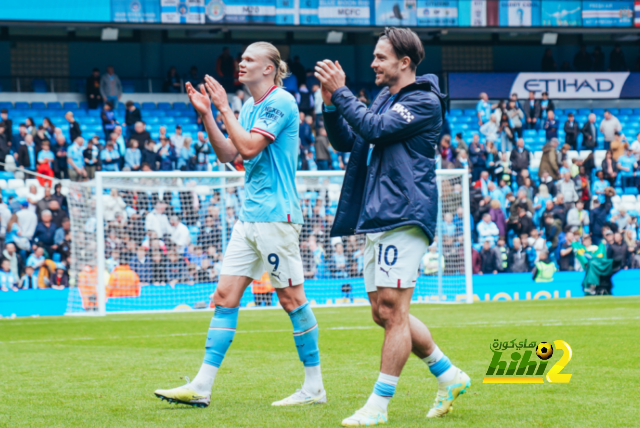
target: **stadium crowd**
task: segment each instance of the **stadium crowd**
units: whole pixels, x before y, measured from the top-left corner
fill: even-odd
[[[562,271],[581,270],[586,266],[577,254],[581,247],[594,254],[601,242],[607,257],[613,260],[613,271],[640,267],[638,211],[614,207],[615,198],[624,193],[639,193],[640,139],[629,143],[620,120],[610,111],[578,115],[570,109],[560,112],[546,93],[523,100],[515,96],[493,104],[483,92],[474,112],[450,111],[443,127],[439,150],[443,168],[467,169],[470,183],[473,273],[538,272],[550,264]],[[52,192],[50,178],[90,181],[97,171],[209,171],[224,167],[219,164],[198,117],[185,105],[187,122],[193,118],[197,131],[183,133],[180,123],[171,129],[161,124],[149,131],[145,122],[146,110],[133,101],[119,102],[123,90],[112,66],[101,77],[97,69],[87,83],[87,109],[99,112],[101,132],[86,132],[72,110],[64,111],[65,127],[45,117],[37,124],[31,117],[14,125],[8,109],[1,109],[0,154],[6,169],[22,174],[36,173],[44,192],[40,197],[34,185],[26,198],[4,193],[0,209],[4,239],[0,289],[61,287],[91,282],[94,249],[87,245],[86,254],[73,255],[79,259],[87,258],[86,268],[76,278],[68,276],[71,240],[85,237],[71,237],[68,205],[59,183]],[[140,295],[140,285],[174,285],[217,281],[225,237],[229,237],[243,198],[241,187],[204,196],[185,190],[170,200],[155,191],[111,191],[104,195],[107,267],[111,276],[108,296]],[[362,237],[328,238],[337,203],[327,189],[328,182],[301,195],[305,224],[300,238],[306,279],[362,277],[364,244]],[[295,96],[300,112],[300,170],[344,169],[349,155],[332,151],[322,124],[322,103],[319,86],[295,57],[285,86]],[[463,233],[460,183],[444,189],[444,207],[458,207],[452,212],[443,211],[440,243],[434,242],[423,260],[423,275],[455,274],[461,270]],[[229,93],[229,103],[236,114],[250,97],[229,78],[223,81]],[[232,72],[228,51],[218,59],[219,76]],[[534,161],[532,134],[544,139],[538,163]],[[372,96],[364,89],[357,94],[362,103],[370,104]],[[175,88],[175,69],[168,74],[168,88]],[[570,156],[579,147],[589,152],[585,157]],[[240,156],[233,163],[233,169],[244,170]],[[603,161],[596,162],[598,149],[606,150]],[[199,83],[197,70],[191,69],[192,83]],[[464,132],[457,132],[462,118],[466,118]],[[224,134],[224,124],[218,114],[216,122]],[[273,292],[267,285],[258,284],[258,289]]]

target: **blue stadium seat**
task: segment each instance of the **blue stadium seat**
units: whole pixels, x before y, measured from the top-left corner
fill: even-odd
[[[625,122],[628,122],[629,120],[629,116],[627,115],[619,115],[617,117],[623,126],[623,127],[625,126]]]
[[[476,109],[465,109],[464,111],[464,115],[467,116],[473,116],[477,117],[477,113]]]
[[[580,108],[577,113],[580,115],[586,115],[588,116],[591,112],[591,110],[587,108]]]
[[[87,110],[88,117],[89,116],[96,117],[100,117],[101,113],[101,111],[97,109],[89,109],[91,110]]]
[[[463,110],[461,109],[451,109],[449,113],[452,116],[462,116],[463,114]],[[174,105],[175,107],[175,104]]]
[[[159,126],[156,124],[146,124],[146,125],[145,129],[150,132],[154,132],[158,131]]]
[[[640,108],[634,108],[633,110],[633,114],[639,116],[640,116]]]
[[[187,117],[191,117],[195,118],[196,116],[196,112],[192,109],[190,108],[183,111],[175,112],[174,111],[174,116],[178,116],[177,115],[176,113],[180,113],[179,116]],[[214,110],[214,117],[217,112],[218,111]]]
[[[194,244],[195,243],[199,240],[198,239],[200,232],[200,228],[197,226],[189,226],[188,228],[191,236],[191,240]]]
[[[564,109],[564,114],[567,115],[570,113],[574,114],[574,116],[577,112],[577,110],[573,108],[568,108]]]
[[[182,125],[191,123],[191,119],[187,117],[175,117],[174,120],[176,124],[178,124]]]
[[[578,115],[580,116],[576,116],[575,119],[579,124],[583,124],[587,122],[588,120],[588,116],[586,115]]]
[[[163,110],[170,110],[171,108],[171,104],[167,102],[159,102],[157,106],[158,109]]]
[[[79,108],[78,103],[74,102],[64,102],[63,106],[62,106],[64,110],[75,110]]]
[[[50,102],[47,104],[47,108],[50,110],[61,110],[62,108],[62,106],[60,102]]]
[[[527,129],[523,131],[523,137],[525,138],[529,138],[537,136],[537,131],[533,129]]]
[[[626,187],[624,190],[624,194],[627,195],[638,195],[639,193],[637,188],[635,187]]]
[[[145,110],[143,113],[144,116],[158,117],[162,117],[166,116],[166,111],[164,110]]]
[[[453,125],[454,124],[458,122],[458,120],[462,118],[463,117],[457,116],[452,116],[447,118],[448,122]]]
[[[531,137],[523,137],[525,144],[530,145],[536,144],[535,143],[535,139]]]
[[[46,106],[44,102],[32,102],[31,105],[31,109],[36,110],[42,110],[46,109]]]
[[[564,114],[564,110],[562,109],[555,109],[554,112],[557,118],[559,116],[563,116]]]
[[[192,124],[187,124],[183,126],[183,131],[188,132],[193,132],[195,133],[199,131],[198,125]]]
[[[175,122],[175,118],[173,117],[165,117],[160,119],[161,122],[167,125],[173,125]]]
[[[459,116],[459,121],[465,123],[475,123],[477,120],[477,118],[469,116],[461,116],[460,118]]]
[[[87,113],[86,110],[81,109],[77,109],[75,110],[71,110],[75,117],[78,118],[83,118],[87,117]]]
[[[54,117],[50,117],[51,122],[55,125],[67,124],[68,123],[64,117],[60,116],[52,116]]]
[[[616,116],[620,114],[619,111],[619,109],[615,108],[611,108],[606,110],[609,110],[611,114],[616,115]]]
[[[633,111],[633,109],[629,108],[621,108],[620,110],[620,114],[629,116],[634,114]]]
[[[154,132],[150,132],[151,138],[153,140],[157,141],[159,138],[159,132],[155,131]],[[147,130],[149,130],[149,127],[147,127]]]
[[[95,124],[101,122],[99,119],[100,118],[92,117],[86,117],[83,119],[83,123],[88,124]]]
[[[149,117],[145,119],[144,118],[145,123],[150,124],[155,124],[159,123],[159,118],[157,117]]]
[[[182,102],[174,102],[173,105],[173,109],[176,110],[186,110],[187,108],[187,104]]]
[[[624,194],[623,189],[620,187],[616,187],[615,190],[618,195],[620,195]]]
[[[13,109],[13,103],[9,102],[0,102],[0,109]]]
[[[88,103],[85,101],[83,101],[79,103],[79,108],[82,109],[87,110],[88,108]]]
[[[601,108],[595,108],[591,111],[598,116],[603,116],[604,112],[605,109]]]
[[[538,136],[538,140],[537,140],[539,144],[543,145],[546,144],[546,136]]]
[[[142,110],[156,110],[157,108],[155,103],[151,102],[143,102],[142,105]]]
[[[22,109],[23,110],[29,110],[30,108],[30,106],[28,102],[16,102],[15,105],[15,109],[18,110]]]

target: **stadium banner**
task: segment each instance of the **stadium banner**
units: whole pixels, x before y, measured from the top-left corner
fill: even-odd
[[[111,0],[111,14],[113,22],[146,23],[156,23],[160,22],[160,3],[156,0]]]
[[[355,26],[370,26],[372,23],[372,5],[370,0],[319,0],[318,9],[318,25]]]
[[[64,0],[60,1],[42,0],[31,0],[23,2],[6,0],[0,2],[0,21],[40,21],[44,22],[48,21],[81,22],[112,22],[111,7],[111,0]]]
[[[559,0],[557,1],[543,1],[542,3],[541,16],[542,26],[559,27],[573,27],[582,25],[582,0]]]
[[[278,25],[300,25],[300,0],[276,0],[276,10],[275,8],[276,18],[275,23]]]
[[[416,0],[405,0],[396,2],[387,0],[375,0],[375,26],[395,26],[399,27],[412,26],[417,26],[416,9]]]
[[[459,2],[458,10],[459,26],[464,27],[476,27],[499,26],[499,6],[497,1],[493,0],[464,0]]]
[[[417,0],[417,26],[436,27],[442,27],[453,26],[457,27],[459,24],[459,9],[459,0]]]
[[[636,27],[640,27],[640,0],[635,0],[634,5],[634,26]]]
[[[522,99],[527,99],[529,91],[535,91],[538,98],[542,92],[548,92],[551,99],[601,99],[640,98],[640,73],[616,72],[568,72],[564,73],[560,72],[545,73],[541,72],[531,73],[448,73],[450,99],[476,99],[480,92],[487,92],[492,99],[501,98],[507,98],[514,92]]]
[[[299,20],[301,25],[319,25],[318,8],[319,10],[319,0],[300,0]]]
[[[540,283],[533,281],[530,273],[515,274],[473,275],[474,301],[524,300],[532,300],[577,297],[584,296],[581,285],[585,272],[557,272],[552,282]],[[155,310],[190,310],[197,305],[209,306],[210,297],[216,288],[216,283],[188,285],[176,283],[175,288],[168,286],[148,286],[142,287],[140,296],[111,298],[107,301],[107,312]],[[0,317],[45,316],[57,316],[66,314],[69,297],[81,298],[77,287],[63,290],[44,289],[26,290],[3,293],[0,299]],[[312,304],[334,306],[346,304],[369,304],[362,277],[350,279],[327,279],[305,280],[305,290],[307,297]],[[640,281],[640,269],[620,271],[612,277],[614,296],[633,296],[640,295],[637,285]],[[419,276],[414,293],[413,302],[433,302],[437,296],[428,296],[424,291],[429,282],[437,281],[436,277]],[[254,307],[253,295],[249,286],[241,299],[240,307]],[[447,301],[456,301],[458,296],[446,296]],[[278,296],[274,294],[274,305]]]
[[[499,23],[501,27],[535,27],[540,26],[540,6],[541,0],[500,0],[499,9]]]
[[[204,13],[205,9],[204,0],[161,0],[161,23],[182,24],[202,24],[205,22]]]
[[[584,27],[631,27],[634,15],[634,0],[610,0],[606,1],[600,0],[583,0],[582,5],[582,22]]]
[[[207,23],[225,23],[248,24],[252,23],[269,24],[276,24],[276,18],[277,0],[207,0],[204,9],[204,14]],[[284,8],[288,10],[289,19],[293,18],[292,14],[295,12],[294,4],[294,0],[289,0],[286,5],[282,2]]]

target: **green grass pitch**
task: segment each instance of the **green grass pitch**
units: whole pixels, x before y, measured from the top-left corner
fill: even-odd
[[[377,377],[383,331],[372,324],[368,307],[316,308],[315,312],[320,326],[321,363],[329,401],[327,405],[299,408],[272,408],[269,403],[293,393],[303,380],[303,370],[296,353],[288,317],[282,310],[241,311],[236,337],[217,376],[210,407],[202,409],[166,404],[153,396],[155,388],[169,388],[183,384],[182,376],[194,376],[201,363],[206,332],[212,312],[112,315],[105,318],[76,317],[0,320],[0,427],[335,427],[365,402]],[[472,305],[412,305],[412,313],[428,325],[441,349],[472,378],[472,388],[455,403],[455,412],[440,420],[425,419],[438,385],[423,362],[412,356],[405,367],[389,410],[389,427],[437,426],[458,427],[640,427],[639,384],[640,298],[595,297],[558,300],[476,303]],[[570,384],[482,384],[492,354],[489,348],[494,339],[509,340],[516,338],[540,341],[566,340],[573,349],[573,359],[562,373],[573,373]],[[558,361],[560,351],[550,361]]]

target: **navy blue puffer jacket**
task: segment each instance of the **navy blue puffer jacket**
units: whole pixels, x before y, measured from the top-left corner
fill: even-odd
[[[351,153],[333,226],[330,236],[342,236],[385,231],[408,225],[418,225],[432,241],[435,234],[437,211],[436,163],[434,158],[443,120],[445,94],[440,93],[437,76],[429,74],[417,77],[416,82],[401,89],[384,114],[377,113],[391,95],[388,88],[383,89],[372,105],[370,109],[356,99],[347,87],[338,88],[331,97],[336,111],[323,113],[327,134],[332,146],[338,151]],[[367,159],[370,146],[374,147],[368,164]]]

